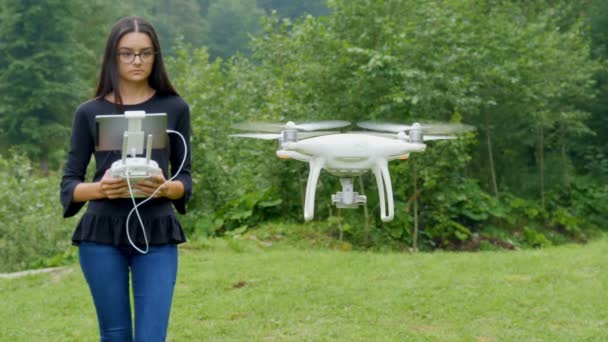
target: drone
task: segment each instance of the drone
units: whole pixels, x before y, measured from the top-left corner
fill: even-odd
[[[394,219],[394,207],[392,186],[388,166],[389,161],[399,159],[406,160],[411,152],[424,152],[426,148],[424,141],[455,139],[457,134],[473,130],[473,126],[452,123],[430,124],[415,123],[411,125],[365,121],[357,123],[359,127],[368,130],[343,132],[327,130],[349,127],[351,123],[347,121],[335,120],[295,124],[292,120],[284,124],[280,123],[247,122],[235,124],[232,128],[251,132],[247,133],[232,134],[229,136],[279,141],[279,148],[275,153],[281,159],[293,159],[309,163],[310,169],[307,182],[304,205],[304,217],[307,222],[314,218],[314,205],[317,182],[322,169],[339,178],[343,190],[331,196],[332,202],[339,208],[356,208],[365,203],[368,198],[353,191],[353,178],[361,175],[371,170],[376,180],[379,196],[380,217],[383,222],[388,222]]]

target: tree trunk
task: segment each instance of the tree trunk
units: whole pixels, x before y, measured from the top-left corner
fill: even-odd
[[[302,176],[302,174],[300,168],[298,168],[298,181],[300,190],[301,206],[303,211],[305,207],[305,197],[306,189],[304,185],[305,180],[306,181]]]
[[[545,169],[544,160],[544,129],[542,125],[539,128],[539,149],[538,153],[539,165],[539,175],[540,189],[540,193],[541,207],[545,210],[545,202],[544,179],[544,167]]]
[[[339,237],[339,241],[343,241],[343,234],[342,217],[342,213],[341,208],[339,208],[337,209],[338,215],[338,225]]]
[[[49,175],[49,163],[47,159],[42,159],[40,162],[40,169],[42,173],[45,177],[48,177]]]
[[[412,235],[412,248],[413,252],[417,252],[418,248],[417,244],[419,227],[418,210],[418,191],[417,184],[418,180],[416,171],[415,164],[411,158],[410,162],[412,173],[413,184],[414,196],[413,208],[414,220],[414,227]]]
[[[488,157],[490,169],[490,173],[493,190],[494,193],[496,198],[499,198],[499,196],[496,177],[495,168],[493,156],[493,151],[492,142],[491,138],[489,125],[486,123],[486,137],[488,153]]]
[[[365,245],[368,245],[369,241],[369,218],[368,205],[367,201],[365,201],[364,206],[364,233],[365,231],[364,241]],[[362,196],[365,196],[365,192],[364,183],[362,178],[362,174],[358,177],[360,190]]]
[[[561,148],[561,154],[563,166],[563,177],[564,187],[566,190],[568,195],[568,199],[571,206],[572,204],[572,198],[571,183],[568,165],[569,165],[569,160],[567,154],[566,147],[565,143],[562,143]]]

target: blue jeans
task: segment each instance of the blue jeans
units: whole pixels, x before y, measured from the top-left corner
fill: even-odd
[[[130,300],[129,274],[131,274],[133,292],[135,317],[135,341],[165,341],[168,325],[173,293],[177,275],[178,261],[177,246],[173,244],[154,246],[150,246],[148,254],[141,254],[130,247],[122,247],[86,242],[82,242],[79,246],[79,254],[81,267],[91,292],[96,309],[100,332],[100,341],[133,341],[133,335]]]

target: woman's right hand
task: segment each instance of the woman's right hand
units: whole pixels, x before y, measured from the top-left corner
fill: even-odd
[[[129,196],[129,191],[127,182],[121,178],[116,178],[112,176],[109,169],[107,169],[103,177],[100,181],[100,186],[101,192],[106,198],[113,199],[127,197]]]

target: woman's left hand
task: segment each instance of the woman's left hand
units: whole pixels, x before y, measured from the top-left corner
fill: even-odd
[[[154,196],[156,198],[164,197],[168,197],[168,187],[169,183],[165,184],[166,181],[163,174],[160,173],[139,181],[133,187],[141,194],[147,196],[151,195],[158,189],[159,189]]]

